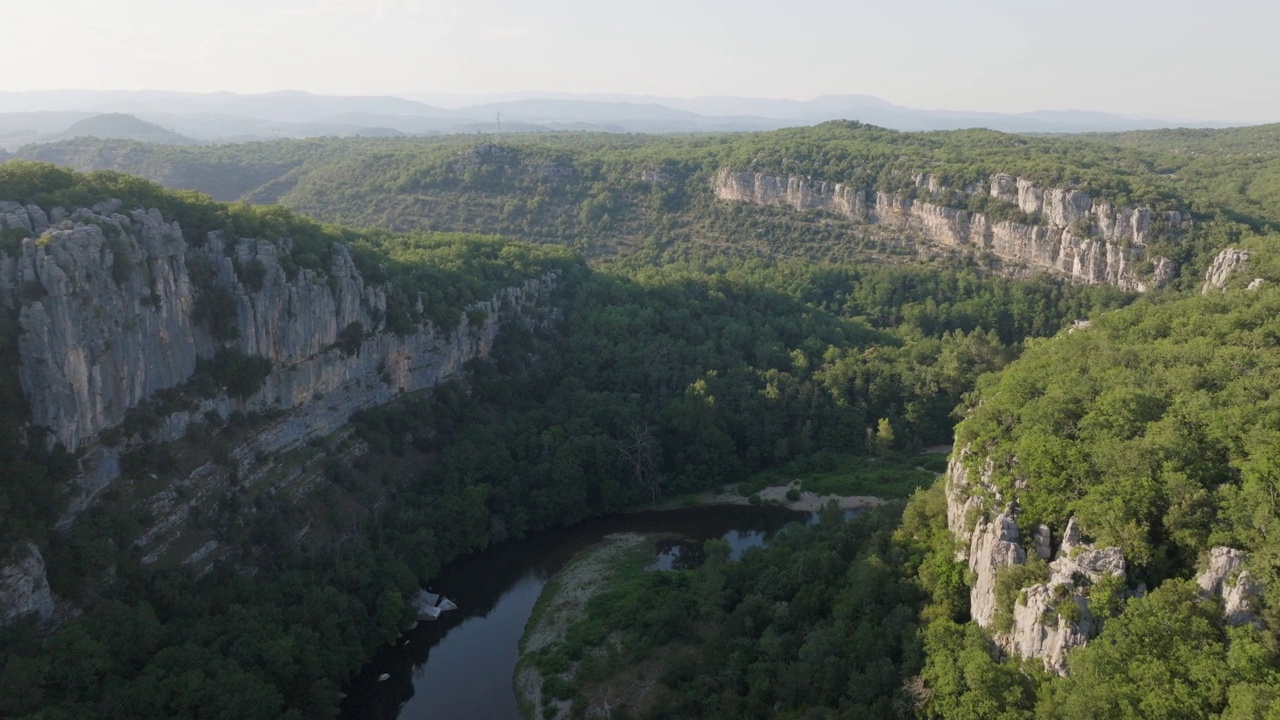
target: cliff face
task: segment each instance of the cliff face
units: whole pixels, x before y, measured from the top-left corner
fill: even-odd
[[[1081,525],[1072,517],[1061,530],[1039,525],[1031,538],[1022,538],[1016,521],[1018,510],[1016,498],[1006,498],[991,482],[993,467],[989,458],[979,471],[971,468],[969,447],[957,450],[949,463],[946,479],[948,527],[963,548],[958,559],[965,561],[971,572],[970,615],[976,623],[994,631],[996,643],[1006,652],[1017,657],[1042,659],[1046,670],[1065,676],[1069,650],[1084,645],[1101,631],[1102,623],[1090,610],[1090,589],[1109,578],[1123,589],[1127,576],[1126,558],[1118,547],[1099,548],[1082,540]],[[1245,568],[1245,553],[1221,546],[1211,549],[1206,568],[1196,579],[1205,594],[1223,597],[1226,620],[1233,624],[1255,622],[1260,586]],[[996,591],[998,574],[1014,566],[1028,565],[1031,559],[1045,561],[1041,581],[1019,588],[1015,598],[999,598]],[[1136,590],[1123,592],[1132,598],[1146,592],[1141,584]]]
[[[194,296],[185,261],[187,247],[177,226],[163,221],[157,213],[134,212],[132,217],[81,210],[52,230],[40,209],[14,209],[0,217],[1,229],[30,226],[38,238],[26,238],[16,259],[7,255],[0,263],[0,288],[5,289],[3,303],[19,309],[21,363],[19,372],[35,425],[48,427],[73,452],[107,428],[119,424],[128,410],[160,390],[180,384],[194,373],[197,355],[212,355],[213,347],[207,333],[198,330],[192,318]]]
[[[270,360],[272,368],[260,391],[233,404],[243,411],[290,410],[311,404],[314,396],[362,390],[337,404],[344,412],[383,402],[398,393],[431,385],[472,357],[484,355],[502,316],[533,302],[555,281],[549,276],[528,281],[470,309],[469,317],[488,318],[477,327],[467,322],[450,334],[425,321],[403,336],[386,331],[387,287],[366,282],[344,246],[334,246],[327,274],[301,269],[290,279],[280,265],[277,248],[269,242],[241,239],[230,245],[214,234],[199,249],[188,245],[176,223],[167,223],[156,211],[121,214],[106,206],[78,211],[52,227],[38,208],[0,205],[0,230],[19,226],[40,237],[23,239],[19,255],[0,257],[0,293],[5,305],[19,310],[22,385],[32,408],[32,424],[48,427],[71,452],[91,444],[102,431],[122,424],[128,412],[159,391],[180,386],[192,377],[199,359],[212,357],[219,347]],[[198,295],[188,263],[193,257],[212,270],[213,279],[205,294],[226,298],[229,305],[219,310],[236,329],[235,338],[219,343],[197,316]],[[356,347],[336,348],[340,336],[354,338]],[[308,414],[325,416],[313,407]]]
[[[316,473],[270,459],[340,430],[358,410],[386,404],[402,394],[433,386],[459,372],[467,361],[487,355],[505,321],[534,322],[529,313],[545,301],[558,279],[554,271],[507,288],[468,308],[451,333],[424,319],[399,335],[386,328],[388,285],[367,281],[345,247],[334,244],[324,273],[304,269],[286,273],[276,244],[248,239],[227,240],[213,233],[198,247],[186,241],[180,228],[153,210],[122,213],[114,203],[48,216],[39,208],[0,203],[0,230],[21,229],[25,235],[16,254],[0,253],[0,301],[20,322],[18,375],[30,406],[32,425],[48,427],[54,440],[78,455],[81,470],[66,523],[121,476],[122,457],[133,451],[257,417],[253,435],[230,448],[225,457],[163,481],[170,483],[139,501],[155,520],[136,543],[146,551],[146,560],[204,561],[214,556],[218,543],[188,534],[187,517],[228,488],[313,479]],[[34,609],[45,616],[47,586],[37,550],[5,566],[0,581],[0,623]],[[227,350],[261,365],[266,376],[248,392],[231,393],[226,388],[192,397],[189,387],[202,363]],[[214,325],[235,326],[234,337],[213,331]],[[156,404],[174,394],[185,394],[186,402]],[[130,421],[145,409],[149,423]]]
[[[1177,268],[1166,258],[1150,258],[1150,268],[1138,269],[1147,259],[1145,246],[1165,232],[1173,238],[1190,219],[1179,212],[1158,213],[1139,206],[1118,207],[1075,190],[1040,188],[1026,180],[999,173],[991,178],[989,187],[967,188],[957,193],[961,196],[982,193],[1017,206],[1020,211],[1040,220],[1035,224],[990,220],[987,216],[890,193],[868,192],[839,184],[724,170],[715,175],[712,188],[717,198],[805,210],[815,209],[915,233],[939,244],[988,250],[1004,260],[1064,274],[1079,282],[1111,284],[1126,290],[1144,291],[1161,285],[1172,278]],[[916,185],[929,196],[950,192],[927,174],[916,177]]]
[[[1021,589],[1012,605],[1002,609],[1012,617],[1006,617],[1003,628],[996,625],[1001,599],[997,598],[996,581],[999,573],[1013,566],[1027,565],[1029,556],[1016,525],[1017,502],[1006,499],[990,481],[993,469],[989,459],[975,478],[969,467],[969,448],[956,450],[947,470],[948,527],[966,549],[962,554],[974,578],[971,585],[970,612],[973,620],[984,627],[996,630],[996,642],[1007,652],[1021,657],[1042,659],[1047,671],[1065,675],[1067,651],[1082,645],[1101,628],[1089,611],[1085,588],[1109,576],[1125,578],[1125,561],[1118,548],[1097,549],[1081,541],[1079,527],[1073,518],[1060,533],[1056,550],[1053,546],[1054,529],[1039,525],[1029,543],[1030,556],[1048,562],[1043,581]]]
[[[865,195],[863,191],[842,184],[807,180],[796,177],[785,178],[749,172],[733,172],[726,169],[717,174],[714,185],[715,194],[719,199],[750,202],[760,205],[787,207],[798,211],[809,210],[821,210],[836,213],[852,219],[864,219]]]

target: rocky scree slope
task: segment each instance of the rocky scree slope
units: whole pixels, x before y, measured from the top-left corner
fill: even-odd
[[[926,197],[967,198],[979,193],[1008,204],[1036,222],[998,221],[983,214],[894,193],[876,192],[829,182],[724,169],[716,173],[711,186],[717,199],[791,208],[798,211],[821,210],[854,220],[910,231],[941,245],[986,250],[1008,263],[1066,275],[1074,281],[1112,285],[1127,291],[1144,291],[1159,287],[1174,277],[1177,267],[1167,258],[1147,257],[1146,245],[1163,238],[1174,240],[1192,222],[1189,215],[1175,211],[1160,213],[1141,206],[1118,206],[1076,190],[1037,187],[1033,182],[1001,173],[992,176],[987,187],[973,186],[958,190],[943,187],[927,173],[914,177],[917,192]]]
[[[389,283],[367,279],[344,244],[332,245],[324,272],[282,265],[290,244],[210,234],[199,243],[188,242],[178,225],[154,210],[124,210],[117,201],[71,211],[0,202],[0,232],[22,237],[16,252],[0,253],[0,304],[19,319],[20,382],[30,408],[30,426],[48,428],[47,442],[61,444],[78,457],[79,471],[66,524],[111,485],[149,477],[155,487],[139,500],[153,520],[136,542],[146,553],[144,562],[164,561],[206,567],[220,554],[219,541],[186,521],[233,485],[240,489],[269,481],[293,493],[305,493],[318,474],[306,464],[270,461],[342,428],[354,412],[436,384],[459,372],[467,361],[486,356],[505,321],[542,322],[555,316],[547,297],[559,278],[556,269],[528,279],[466,309],[459,326],[447,331],[424,316],[419,298],[410,331],[396,333],[387,327]],[[127,472],[129,454],[236,423],[255,422],[253,433],[221,457],[171,478]],[[32,611],[46,618],[54,611],[38,546],[22,542],[0,571],[0,624]]]

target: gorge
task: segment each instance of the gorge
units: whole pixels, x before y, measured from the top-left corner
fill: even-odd
[[[764,549],[727,554],[711,532],[702,567],[619,576],[569,622],[562,640],[527,654],[567,716],[606,711],[690,717],[904,716],[926,718],[1172,716],[1264,719],[1280,697],[1274,634],[1276,491],[1277,267],[1269,205],[1215,190],[1181,150],[1143,149],[1144,138],[1031,139],[979,132],[916,135],[838,123],[762,135],[675,138],[355,139],[228,149],[131,147],[153,174],[187,181],[235,178],[233,195],[283,201],[289,208],[224,202],[110,171],[86,175],[20,160],[0,164],[0,709],[3,717],[335,717],[343,690],[398,712],[407,665],[385,698],[380,657],[403,654],[413,595],[477,558],[519,557],[547,532],[571,535],[639,509],[725,501],[768,506],[771,497],[874,495],[887,501],[860,519],[789,530]],[[955,442],[948,466],[920,469],[922,450]],[[1204,148],[1221,172],[1245,172],[1230,152]]]

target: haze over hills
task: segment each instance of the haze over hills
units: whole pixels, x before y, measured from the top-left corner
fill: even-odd
[[[196,143],[192,139],[131,115],[120,113],[111,113],[88,117],[73,124],[60,135],[64,138],[89,137],[124,139],[164,145],[184,145]]]
[[[545,112],[556,101],[570,107],[577,103],[641,104],[685,111],[698,117],[742,121],[749,119],[761,123],[785,121],[782,126],[809,125],[836,119],[851,119],[899,130],[939,130],[981,127],[1008,132],[1099,132],[1178,127],[1225,127],[1240,123],[1212,120],[1181,121],[1133,117],[1105,112],[1081,110],[1039,110],[1022,113],[1004,113],[942,109],[924,109],[901,106],[873,96],[857,94],[822,95],[808,100],[714,96],[683,98],[664,96],[587,93],[521,92],[469,96],[439,93],[408,93],[404,96],[436,106],[463,111],[479,107],[517,110],[525,103],[536,99]]]
[[[1046,110],[1015,114],[903,107],[866,95],[826,95],[803,101],[797,100],[717,96],[690,98],[601,94],[534,93],[470,96],[421,93],[398,96],[329,96],[291,90],[261,94],[120,91],[63,90],[30,92],[0,92],[0,146],[12,150],[24,144],[79,136],[64,134],[72,124],[96,114],[127,114],[198,142],[234,142],[282,137],[421,135],[496,131],[499,116],[505,133],[574,130],[660,133],[750,131],[809,125],[836,119],[849,119],[899,130],[944,130],[982,127],[1007,132],[1053,133],[1102,132],[1175,127],[1226,127],[1227,122],[1182,123],[1079,110]],[[127,134],[107,134],[100,137],[139,139]]]

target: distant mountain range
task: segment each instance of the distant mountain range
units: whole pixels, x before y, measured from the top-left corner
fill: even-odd
[[[829,95],[807,100],[718,97],[682,98],[597,94],[527,93],[473,97],[423,93],[398,96],[329,96],[293,91],[259,94],[68,90],[64,91],[0,92],[0,147],[12,149],[25,144],[82,136],[136,139],[151,142],[233,142],[278,137],[414,135],[497,131],[499,119],[504,133],[572,130],[657,133],[747,131],[816,124],[827,120],[849,119],[900,130],[945,130],[980,127],[1009,132],[1032,133],[1102,132],[1173,127],[1226,127],[1230,122],[1179,123],[1086,111],[1042,111],[1014,114],[908,108],[863,95]]]

